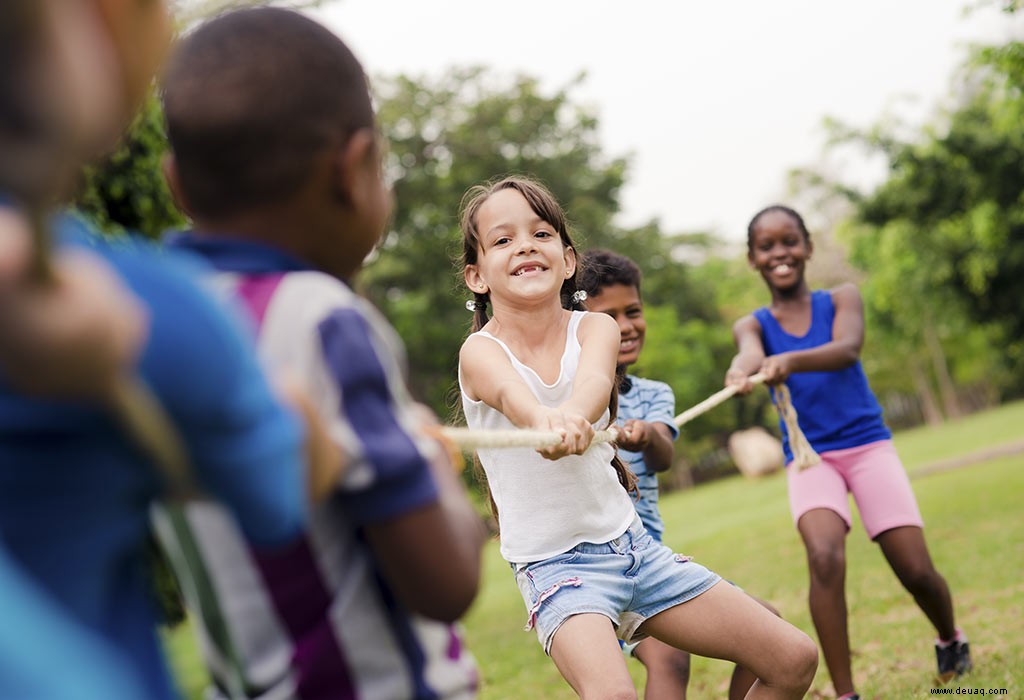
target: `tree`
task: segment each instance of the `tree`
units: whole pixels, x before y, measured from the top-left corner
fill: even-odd
[[[185,219],[174,203],[161,171],[160,161],[167,148],[161,107],[155,95],[151,93],[115,152],[98,165],[87,167],[83,173],[82,184],[74,204],[106,233],[116,235],[130,231],[157,240],[166,230],[183,226]]]
[[[630,230],[621,230],[613,222],[627,170],[627,159],[604,156],[597,139],[598,119],[590,110],[573,102],[571,93],[584,76],[545,95],[535,79],[525,76],[504,78],[479,68],[455,69],[435,79],[403,76],[377,81],[380,124],[389,144],[385,170],[392,180],[397,204],[391,229],[363,277],[362,286],[393,323],[409,347],[413,390],[444,415],[452,407],[458,349],[472,322],[464,304],[470,295],[463,289],[457,261],[462,249],[457,219],[460,200],[469,187],[511,173],[534,177],[548,186],[567,211],[578,247],[607,246],[631,255],[645,272],[645,293],[654,304],[666,303],[680,310],[680,318],[717,316],[706,295],[688,292],[688,268],[673,258],[673,249],[688,242],[682,237],[664,237],[656,222]]]
[[[1024,320],[1017,301],[1024,293],[1024,136],[1018,127],[1024,114],[1024,46],[1013,41],[1005,46],[977,50],[965,68],[965,77],[956,102],[924,128],[908,133],[905,125],[884,121],[863,132],[833,122],[833,144],[858,143],[885,157],[889,167],[889,177],[873,191],[864,194],[827,178],[819,178],[817,184],[852,203],[852,216],[844,228],[854,263],[867,274],[863,290],[872,333],[881,328],[892,357],[890,375],[896,385],[912,379],[926,415],[936,418],[941,410],[949,417],[960,414],[957,387],[966,384],[1002,385],[997,393],[1007,397],[1024,390]]]
[[[385,170],[394,183],[396,206],[392,227],[364,275],[365,291],[386,314],[408,345],[413,390],[443,414],[451,398],[458,349],[472,319],[463,304],[470,295],[462,289],[456,263],[461,245],[457,220],[459,203],[468,187],[508,173],[528,174],[545,182],[566,206],[576,228],[585,231],[610,225],[625,167],[623,160],[603,161],[594,140],[594,119],[571,105],[566,88],[550,96],[541,95],[535,81],[523,76],[504,82],[479,69],[457,69],[435,80],[403,76],[378,80],[379,121],[389,144]]]

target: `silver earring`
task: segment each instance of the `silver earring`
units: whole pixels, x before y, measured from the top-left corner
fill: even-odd
[[[580,304],[588,298],[587,292],[583,290],[578,290],[573,293],[571,299],[574,304]]]

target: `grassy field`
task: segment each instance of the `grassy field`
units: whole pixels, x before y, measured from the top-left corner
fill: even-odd
[[[895,440],[910,474],[924,516],[931,555],[953,591],[959,623],[970,637],[976,670],[961,684],[964,688],[1008,690],[1004,697],[1024,698],[1024,453],[985,460],[941,473],[927,473],[936,461],[976,454],[987,447],[1024,439],[1024,401],[937,427],[904,431]],[[786,619],[815,637],[806,604],[806,569],[799,539],[787,512],[784,475],[778,474],[754,481],[735,476],[663,498],[667,545],[686,553],[775,605]],[[879,551],[856,522],[848,540],[848,597],[855,681],[863,698],[925,698],[934,672],[933,630],[891,573]],[[486,549],[482,591],[465,622],[467,641],[482,668],[482,700],[533,698],[556,700],[575,697],[537,644],[535,634],[521,631],[525,620],[523,604],[508,569],[493,542]],[[205,680],[186,624],[167,635],[169,652],[186,695],[196,699]],[[731,668],[726,662],[694,658],[689,698],[724,698]],[[808,698],[834,697],[823,661]],[[642,688],[644,668],[637,662],[629,662],[638,686]]]

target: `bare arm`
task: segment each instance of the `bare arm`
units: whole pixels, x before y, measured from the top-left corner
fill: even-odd
[[[590,313],[582,319],[578,328],[578,339],[582,348],[570,398],[546,417],[549,427],[564,431],[562,445],[540,451],[544,456],[554,459],[570,454],[583,454],[589,447],[594,435],[593,423],[599,420],[607,409],[615,383],[615,367],[621,335],[615,321],[605,314]]]
[[[345,478],[337,496],[354,523],[359,524],[383,576],[401,604],[413,612],[448,622],[458,618],[472,602],[479,584],[482,523],[465,494],[448,453],[430,434],[437,421],[429,410],[395,396],[387,370],[389,358],[378,354],[372,342],[373,330],[360,312],[343,306],[316,324],[327,368],[350,409],[381,417],[370,422],[348,420],[352,438],[362,443],[366,469],[377,477],[365,486]],[[364,357],[359,373],[338,373],[330,368],[360,352]]]
[[[645,464],[651,471],[657,472],[665,471],[671,467],[674,456],[674,442],[669,427],[663,423],[632,419],[625,422],[622,432],[617,440],[616,444],[626,450],[642,452]]]
[[[831,291],[835,310],[833,325],[833,340],[811,349],[787,352],[766,358],[761,369],[765,373],[767,383],[774,384],[781,382],[794,373],[814,371],[831,371],[846,368],[858,360],[864,337],[863,303],[858,288],[852,284],[845,284]]]
[[[752,390],[754,385],[749,381],[749,377],[760,369],[765,361],[765,352],[761,335],[761,327],[759,321],[752,315],[747,315],[736,321],[733,327],[733,335],[738,351],[731,363],[725,377],[725,386],[738,386],[738,393],[745,394]]]
[[[463,386],[470,398],[482,401],[501,412],[517,427],[557,432],[563,436],[561,444],[537,450],[545,457],[554,460],[570,454],[582,454],[589,446],[594,434],[592,422],[598,420],[608,404],[614,375],[614,359],[617,355],[619,330],[609,316],[598,323],[599,330],[589,335],[583,330],[589,315],[580,326],[580,341],[583,348],[571,398],[556,409],[541,405],[512,365],[504,351],[495,343],[485,338],[469,337],[460,352],[460,370]],[[610,372],[603,389],[600,369],[602,352],[611,356]],[[614,344],[610,345],[607,335],[609,324],[614,332]],[[596,398],[601,391],[607,391],[602,399]]]
[[[522,428],[535,427],[538,413],[542,407],[512,365],[507,356],[498,344],[489,339],[470,336],[460,349],[459,366],[463,388],[471,399],[482,401],[499,411],[515,425]]]

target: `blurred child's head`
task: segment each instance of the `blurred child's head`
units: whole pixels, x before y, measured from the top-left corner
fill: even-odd
[[[622,369],[637,362],[644,343],[646,330],[641,293],[641,273],[638,267],[631,259],[608,250],[596,249],[586,252],[582,257],[581,287],[587,294],[586,307],[588,311],[608,314],[619,324],[621,339],[617,363]]]
[[[482,232],[478,229],[480,210],[491,198],[500,193],[514,192],[521,196],[537,219],[547,224],[558,235],[566,260],[566,276],[561,283],[560,294],[563,308],[572,308],[577,304],[572,298],[577,289],[578,267],[576,263],[575,248],[569,232],[568,225],[564,212],[549,190],[540,183],[525,177],[507,177],[498,181],[473,187],[464,195],[461,210],[461,228],[463,236],[463,250],[461,262],[464,270],[475,268],[480,264],[483,248]],[[486,305],[489,300],[489,290],[476,290],[472,289],[475,299],[474,329],[479,329],[487,322]]]
[[[773,205],[762,210],[753,217],[748,227],[748,260],[752,268],[758,271],[770,288],[777,290],[793,289],[804,284],[804,275],[806,263],[810,258],[813,248],[810,235],[802,218],[794,209],[780,205]]]
[[[227,13],[205,24],[181,40],[168,65],[163,84],[163,99],[172,154],[164,168],[180,205],[192,216],[200,230],[246,237],[272,211],[291,223],[270,234],[270,240],[329,273],[346,278],[357,270],[384,233],[392,202],[382,177],[381,152],[367,80],[359,61],[337,36],[319,24],[295,11],[264,7]]]
[[[170,21],[163,0],[5,0],[0,6],[0,154],[0,187],[27,202],[59,193],[83,162],[111,150],[143,99],[165,54],[170,38]]]

